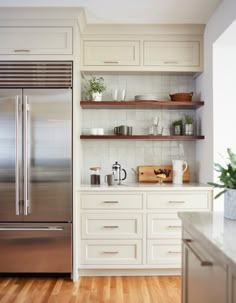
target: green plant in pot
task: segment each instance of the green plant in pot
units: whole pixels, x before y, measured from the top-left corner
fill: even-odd
[[[106,90],[106,87],[104,83],[104,78],[102,77],[91,76],[91,79],[88,80],[87,91],[87,96],[88,96],[90,100],[95,101],[101,101],[102,99],[102,92]]]
[[[178,119],[180,120],[176,120],[172,122],[173,132],[174,135],[182,135],[182,127],[183,123],[182,119]]]
[[[183,134],[186,135],[193,135],[193,117],[190,115],[186,115],[185,113],[183,121]]]
[[[219,174],[218,178],[220,182],[218,183],[212,182],[208,182],[208,184],[213,186],[217,188],[223,189],[214,197],[217,198],[223,194],[224,194],[224,216],[227,218],[236,220],[236,154],[233,153],[229,147],[227,150],[228,157],[228,161],[226,162],[226,166],[224,167],[220,164],[216,163],[214,164],[214,168]]]

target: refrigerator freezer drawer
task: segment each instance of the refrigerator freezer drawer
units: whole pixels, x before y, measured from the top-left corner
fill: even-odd
[[[22,224],[18,223],[12,224],[9,223],[5,224],[0,224],[0,272],[3,273],[50,273],[72,273],[72,240],[71,242],[72,227],[71,223],[62,223],[64,224],[56,223],[51,224],[43,223],[24,223]]]

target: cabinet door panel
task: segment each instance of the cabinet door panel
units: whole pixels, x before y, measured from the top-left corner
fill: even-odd
[[[103,194],[105,193],[101,194],[82,194],[81,197],[81,208],[84,209],[88,210],[99,209],[105,209],[109,210],[116,209],[142,209],[143,205],[143,195],[141,194],[121,194],[111,193]]]
[[[82,237],[85,239],[93,239],[91,238],[99,239],[108,238],[112,239],[135,238],[142,238],[142,214],[82,214]]]
[[[0,55],[22,55],[59,54],[72,54],[72,27],[9,27],[0,27],[0,39],[1,43],[0,48]]]
[[[144,65],[151,66],[159,65],[174,66],[200,66],[200,47],[199,42],[195,41],[190,42],[178,41],[144,41]]]
[[[95,264],[97,265],[102,264],[106,265],[117,264],[141,264],[141,240],[82,240],[82,264]]]
[[[84,66],[104,66],[135,65],[139,65],[140,61],[139,56],[139,41],[104,41],[83,41],[84,49],[83,47],[84,57]]]

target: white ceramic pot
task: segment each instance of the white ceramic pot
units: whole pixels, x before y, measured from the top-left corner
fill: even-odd
[[[224,217],[228,219],[236,220],[236,189],[230,189],[226,191],[224,195]]]
[[[93,92],[92,95],[92,100],[95,101],[102,101],[102,93],[97,92]]]
[[[184,124],[183,127],[183,135],[193,135],[193,124]]]

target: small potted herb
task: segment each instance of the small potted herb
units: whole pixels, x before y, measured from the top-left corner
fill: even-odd
[[[178,119],[180,120],[176,120],[172,122],[173,130],[173,134],[176,135],[182,135],[182,125],[183,123],[182,119]]]
[[[208,184],[214,186],[215,188],[219,188],[222,190],[214,197],[217,198],[223,194],[224,194],[224,217],[230,219],[236,220],[236,154],[233,153],[229,147],[227,150],[228,156],[228,160],[225,167],[217,163],[214,163],[214,169],[219,173],[218,180],[219,178],[219,183],[212,182],[208,182]]]
[[[193,135],[193,117],[189,115],[184,115],[183,124],[183,135]]]
[[[102,77],[91,76],[91,79],[88,80],[87,91],[87,96],[88,96],[90,100],[95,101],[101,101],[102,99],[102,92],[106,90],[106,87],[104,83],[104,78]]]

